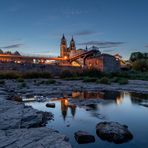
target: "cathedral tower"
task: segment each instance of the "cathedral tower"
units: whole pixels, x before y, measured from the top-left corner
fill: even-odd
[[[72,50],[76,50],[75,42],[73,38],[73,36],[70,42],[70,52]]]
[[[63,57],[67,56],[67,42],[65,37],[63,33],[63,36],[61,40],[60,49],[60,56]]]

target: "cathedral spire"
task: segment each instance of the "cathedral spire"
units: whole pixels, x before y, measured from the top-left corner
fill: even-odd
[[[61,40],[60,49],[60,56],[62,57],[67,56],[67,42],[65,37],[63,33],[63,35]]]
[[[88,51],[88,48],[86,44],[86,51]]]
[[[75,42],[73,36],[72,37],[72,38],[70,42],[70,50],[76,50]]]
[[[64,33],[63,32],[62,40],[66,40],[65,37]]]

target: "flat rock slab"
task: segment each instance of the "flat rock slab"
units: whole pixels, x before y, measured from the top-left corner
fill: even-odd
[[[127,126],[126,125],[122,125],[117,122],[102,122],[98,124],[97,124],[96,128],[96,132],[99,137],[103,140],[106,140],[110,142],[115,142],[113,143],[119,144],[127,142],[133,139],[133,136],[131,132],[129,131]]]
[[[20,128],[41,127],[39,126],[42,126],[44,123],[45,125],[46,119],[44,119],[48,117],[47,121],[48,120],[53,117],[51,113],[45,114],[43,112],[39,112],[38,110],[33,109],[33,108],[28,106],[28,107],[21,103],[19,103],[12,101],[8,100],[0,99],[0,130],[4,130]]]
[[[45,128],[47,127],[43,127],[41,128],[20,129],[2,130],[0,130],[0,148],[71,148],[71,146],[67,141],[67,137],[63,135],[58,133],[57,131],[51,129]]]
[[[91,135],[88,133],[84,131],[79,131],[74,134],[76,141],[80,144],[91,143],[95,142],[95,137],[92,135]]]

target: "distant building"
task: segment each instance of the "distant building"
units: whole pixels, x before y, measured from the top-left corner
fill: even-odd
[[[60,57],[67,58],[75,56],[83,53],[86,52],[86,49],[76,49],[76,47],[75,42],[73,36],[70,42],[69,48],[67,45],[67,41],[64,35],[63,36],[61,40],[60,49]]]
[[[71,52],[75,53],[76,49],[75,42],[73,38],[73,36],[70,42],[70,46],[68,48],[67,45],[67,41],[64,35],[63,36],[61,40],[60,49],[60,57],[66,58],[69,57]]]
[[[115,72],[120,70],[120,63],[117,57],[118,56],[119,58],[119,55],[114,56],[107,54],[103,54],[99,51],[98,47],[92,46],[93,47],[89,48],[89,52],[86,46],[86,49],[76,49],[75,40],[74,42],[73,36],[70,42],[70,46],[68,48],[67,45],[67,41],[64,35],[63,36],[61,40],[60,49],[60,57],[61,57],[69,59],[74,59],[71,63],[72,66],[79,66],[89,68],[94,68],[99,70],[103,72]]]
[[[120,64],[118,60],[113,56],[108,54],[100,54],[100,55],[92,57],[90,57],[86,58],[85,62],[85,66],[86,64],[87,68],[91,69],[92,68],[98,69],[99,71],[106,72],[115,72],[120,71]]]

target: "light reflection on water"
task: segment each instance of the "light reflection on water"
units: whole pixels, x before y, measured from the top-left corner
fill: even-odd
[[[103,102],[86,106],[80,107],[69,103],[68,99],[64,98],[57,98],[44,102],[30,102],[25,105],[30,105],[39,110],[52,112],[54,115],[54,121],[49,121],[47,127],[55,129],[68,136],[73,147],[77,148],[82,147],[88,148],[93,147],[114,148],[112,147],[129,148],[133,147],[136,148],[141,148],[139,147],[148,148],[148,139],[147,141],[148,133],[148,107],[145,106],[148,104],[148,95],[124,92],[111,92],[105,91],[107,92],[73,92],[71,95],[72,98],[80,101],[86,99],[86,100],[91,99],[101,99],[105,100]],[[103,121],[116,121],[122,124],[126,124],[128,126],[134,137],[132,141],[122,144],[118,145],[101,140],[96,134],[96,124]],[[83,130],[95,136],[96,142],[89,144],[77,144],[74,138],[74,133],[79,130]],[[47,102],[51,102],[56,104],[56,108],[47,108],[46,105]]]

